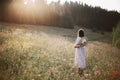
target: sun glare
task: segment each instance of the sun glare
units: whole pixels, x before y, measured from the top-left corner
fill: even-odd
[[[34,4],[35,2],[35,0],[24,0],[24,4],[26,5],[30,4]]]
[[[24,4],[27,5],[27,1],[25,1]]]
[[[32,0],[33,4],[35,1],[36,0]]]
[[[45,19],[44,18],[48,15],[50,15],[46,12],[48,12],[48,8],[47,10],[45,3],[40,0],[14,0],[9,6],[8,11],[9,9],[9,16],[15,19],[16,20],[20,20],[18,21],[25,23],[23,22],[33,23],[34,23],[34,24],[38,22],[38,20],[44,21]]]

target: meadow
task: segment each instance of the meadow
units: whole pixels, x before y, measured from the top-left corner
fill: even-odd
[[[85,29],[86,36],[88,37],[88,43],[86,47],[85,46],[86,54],[86,63],[85,76],[81,78],[78,74],[77,70],[74,66],[74,54],[75,50],[74,48],[74,44],[79,27],[75,27],[74,29],[68,29],[53,27],[38,25],[12,24],[4,23],[0,23],[0,80],[120,80],[120,49],[114,48],[111,44],[112,39],[111,35],[113,34],[105,32],[103,36],[103,34],[94,32],[93,31],[89,29]]]

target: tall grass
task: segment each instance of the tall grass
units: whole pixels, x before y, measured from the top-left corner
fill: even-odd
[[[75,35],[76,29],[72,30],[66,29],[52,28],[39,26],[30,26],[24,25],[20,28],[17,24],[14,28],[14,24],[9,26],[10,27],[2,26],[0,34],[0,80],[86,80],[84,79],[91,80],[118,80],[120,79],[119,75],[119,70],[120,64],[119,60],[120,60],[119,52],[120,50],[115,48],[111,47],[111,45],[103,42],[94,41],[90,41],[86,47],[86,59],[87,65],[85,71],[86,76],[84,77],[80,77],[77,72],[77,70],[74,66],[74,53],[75,49],[73,47],[76,34]],[[71,37],[69,34],[73,34]],[[62,36],[65,35],[67,36]]]
[[[119,22],[116,28],[113,29],[113,37],[112,44],[117,47],[120,48],[120,22]]]

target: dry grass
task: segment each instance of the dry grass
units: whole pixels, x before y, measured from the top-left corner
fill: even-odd
[[[110,40],[110,35],[107,34],[103,35],[97,33],[93,33],[91,30],[85,29],[86,33],[87,36],[90,41],[89,41],[87,46],[86,47],[86,58],[87,66],[85,70],[86,75],[85,76],[87,77],[80,77],[77,73],[77,69],[74,68],[74,53],[75,49],[73,47],[76,36],[76,33],[79,27],[75,27],[75,29],[67,29],[51,27],[42,26],[26,25],[6,24],[2,24],[4,25],[0,25],[0,80],[119,80],[120,78],[120,50],[111,46],[110,44],[105,42],[106,41]]]

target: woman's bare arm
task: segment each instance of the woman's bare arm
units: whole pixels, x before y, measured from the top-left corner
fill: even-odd
[[[81,44],[80,47],[84,47],[87,43],[88,42],[85,42]]]
[[[73,46],[75,47],[73,48],[78,48],[83,47],[88,43],[86,42],[83,43],[78,45]]]
[[[80,48],[81,45],[75,45],[74,48]]]

